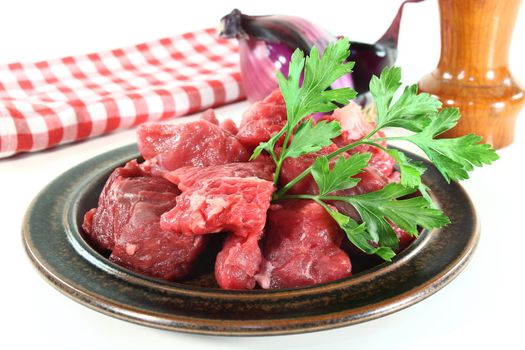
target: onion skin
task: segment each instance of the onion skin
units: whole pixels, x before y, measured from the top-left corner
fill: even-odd
[[[231,13],[223,17],[220,22],[219,35],[224,38],[235,38],[239,40],[240,48],[240,55],[241,77],[247,97],[250,102],[255,102],[263,99],[278,87],[275,71],[280,70],[283,75],[287,76],[290,57],[295,49],[299,49],[308,54],[314,45],[322,52],[330,42],[334,42],[337,38],[314,24],[302,18],[291,16],[247,16],[235,8]],[[331,88],[351,87],[360,94],[364,94],[369,91],[369,82],[373,75],[379,75],[383,68],[394,65],[397,55],[397,49],[400,25],[403,10],[405,3],[419,2],[424,0],[405,0],[401,5],[393,21],[383,36],[374,44],[355,42],[351,43],[349,60],[356,62],[353,73],[342,77],[333,84]]]
[[[244,90],[250,102],[260,101],[278,87],[275,71],[280,70],[283,75],[288,76],[289,61],[294,50],[298,48],[305,52],[309,52],[314,45],[322,52],[330,42],[335,42],[336,38],[317,26],[304,19],[291,16],[250,16],[242,14],[239,10],[235,9],[228,15],[222,18],[219,32],[222,38],[238,38],[240,45],[240,57],[241,74]],[[333,87],[353,87],[352,75],[347,75],[335,82]]]
[[[389,27],[380,39],[373,44],[369,44],[358,42],[351,43],[349,60],[356,62],[352,76],[354,80],[354,88],[360,95],[369,91],[369,83],[373,75],[379,76],[383,68],[394,65],[397,58],[397,52],[399,33],[404,6],[408,3],[416,3],[424,0],[405,0],[400,6],[397,13]]]

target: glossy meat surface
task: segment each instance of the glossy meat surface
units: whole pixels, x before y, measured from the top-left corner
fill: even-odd
[[[165,174],[164,177],[173,183],[177,185],[180,190],[184,191],[197,184],[208,179],[226,177],[238,177],[242,178],[251,177],[257,177],[264,180],[272,181],[275,168],[273,162],[245,162],[241,163],[231,163],[222,165],[210,166],[205,168],[193,167],[183,167]]]
[[[172,232],[190,235],[198,235],[221,232],[233,232],[237,235],[244,237],[262,232],[265,223],[266,215],[274,188],[271,182],[254,177],[243,178],[237,177],[218,177],[202,181],[187,189],[178,197],[176,207],[161,216],[161,227]]]
[[[162,216],[162,227],[168,230],[189,235],[195,235],[219,232],[230,232],[221,250],[217,256],[215,266],[215,278],[220,287],[224,289],[250,289],[255,287],[255,275],[258,271],[262,258],[259,243],[266,221],[266,215],[274,188],[272,181],[274,165],[267,162],[252,162],[250,163],[234,163],[203,168],[184,167],[166,174],[166,178],[176,184],[183,192],[177,202],[177,207]]]
[[[350,259],[340,247],[344,234],[323,207],[314,202],[305,200],[294,200],[271,206],[268,214],[266,232],[263,244],[263,251],[264,261],[261,269],[256,278],[261,287],[267,289],[299,287],[337,280],[351,275],[352,268]]]
[[[169,280],[174,280],[184,276],[190,271],[192,265],[204,246],[204,237],[191,237],[183,235],[176,235],[160,229],[160,215],[174,206],[179,192],[175,185],[162,178],[145,176],[137,165],[136,161],[132,161],[122,168],[117,168],[110,177],[105,186],[99,199],[97,208],[87,212],[83,227],[89,238],[99,249],[111,250],[110,260],[134,271],[153,277]]]
[[[222,164],[247,161],[250,155],[246,148],[231,134],[217,125],[205,120],[201,120],[193,122],[175,125],[165,124],[146,124],[139,126],[137,133],[139,151],[146,160],[143,166],[144,170],[158,176],[162,176],[165,172],[174,170],[184,166],[194,166],[203,167]]]
[[[259,242],[262,232],[258,233],[253,233],[247,237],[242,237],[232,233],[228,235],[222,249],[217,256],[215,266],[215,277],[219,286],[224,289],[234,289],[238,290],[247,289],[253,289],[256,284],[255,276],[259,272],[263,257],[259,246]]]
[[[262,101],[254,103],[244,112],[238,133],[236,135],[239,140],[250,149],[255,148],[261,142],[267,141],[272,135],[280,131],[287,121],[286,106],[283,98],[279,90],[276,90]]]

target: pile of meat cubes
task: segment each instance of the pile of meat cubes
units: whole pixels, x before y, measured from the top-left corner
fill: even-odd
[[[258,287],[266,289],[299,287],[336,280],[352,274],[351,254],[360,254],[347,240],[344,233],[321,206],[310,200],[287,200],[272,204],[274,164],[269,156],[263,155],[253,161],[248,161],[253,149],[282,128],[286,121],[286,108],[280,92],[276,91],[262,101],[251,106],[244,114],[239,129],[230,119],[219,124],[212,110],[205,111],[202,120],[177,125],[161,124],[146,124],[138,128],[138,146],[144,162],[133,160],[113,172],[107,181],[98,201],[98,206],[85,214],[83,227],[89,241],[97,250],[110,252],[110,260],[133,271],[162,280],[179,281],[192,272],[207,244],[211,244],[210,235],[227,233],[215,261],[215,279],[221,289],[252,289]],[[343,132],[332,145],[317,152],[284,162],[278,186],[284,185],[313,163],[317,156],[327,154],[344,145],[362,138],[374,128],[373,123],[365,121],[358,105],[351,104],[324,118],[341,122]],[[379,190],[389,182],[399,181],[399,174],[393,169],[394,161],[380,149],[361,144],[351,152],[369,152],[373,155],[369,165],[359,176],[361,180],[357,186],[342,193],[356,194]],[[312,178],[307,176],[289,192],[315,194],[318,189]],[[359,220],[359,216],[351,206],[332,203],[338,210]],[[410,236],[396,227],[401,249],[410,242]]]

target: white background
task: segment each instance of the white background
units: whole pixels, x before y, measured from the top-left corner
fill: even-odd
[[[525,244],[523,166],[525,147],[525,112],[519,118],[515,144],[500,151],[501,159],[492,166],[477,171],[464,184],[477,207],[482,227],[482,238],[473,260],[462,274],[443,290],[414,306],[384,318],[345,328],[302,335],[255,338],[232,338],[190,335],[157,330],[131,324],[98,313],[78,304],[56,291],[39,276],[26,257],[21,244],[20,227],[24,212],[31,200],[47,183],[67,169],[93,156],[134,141],[134,131],[126,131],[49,151],[0,160],[0,213],[2,232],[0,307],[0,348],[87,349],[117,348],[136,349],[266,349],[278,346],[283,349],[424,349],[497,347],[503,349],[523,348],[524,281],[523,257]],[[0,63],[37,60],[115,48],[216,25],[221,17],[235,7],[249,14],[292,14],[305,17],[319,23],[333,33],[347,35],[354,41],[374,42],[388,25],[400,2],[391,0],[298,2],[281,0],[245,1],[104,1],[18,1],[0,3]],[[407,5],[401,32],[398,64],[402,66],[406,83],[412,83],[435,67],[439,54],[439,19],[436,1],[429,0],[423,3]],[[518,15],[510,58],[511,69],[518,80],[525,81],[525,10],[523,5]],[[218,109],[218,116],[238,119],[242,110],[247,106],[246,102]]]

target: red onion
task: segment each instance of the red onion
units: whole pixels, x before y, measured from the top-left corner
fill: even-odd
[[[221,19],[220,36],[227,38],[238,38],[240,45],[240,52],[241,76],[244,88],[248,98],[252,102],[261,100],[278,87],[275,71],[279,70],[287,77],[289,60],[294,50],[298,48],[307,53],[315,45],[321,53],[329,42],[335,41],[336,37],[330,34],[316,25],[302,18],[290,16],[247,16],[236,9]],[[419,2],[423,0],[407,0],[402,3],[394,20],[383,36],[374,44],[370,44],[355,42],[351,43],[351,54],[349,60],[357,62],[353,73],[343,77],[333,84],[332,88],[351,87],[361,94],[368,92],[368,85],[372,75],[379,75],[384,67],[393,65],[397,57],[397,45],[401,18],[404,5],[409,2]]]
[[[289,16],[246,16],[236,9],[221,19],[220,37],[237,38],[240,44],[241,57],[240,61],[241,67],[241,76],[248,99],[252,102],[261,100],[278,87],[274,71],[279,70],[287,77],[289,60],[295,48],[299,48],[304,52],[309,52],[314,45],[322,52],[329,42],[336,41],[335,37],[308,21],[301,18]],[[352,76],[347,75],[335,82],[333,87],[353,87]]]

